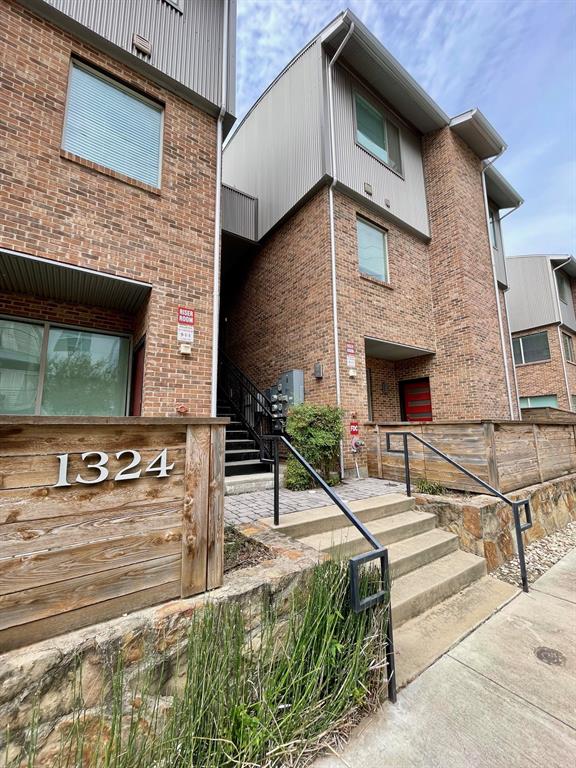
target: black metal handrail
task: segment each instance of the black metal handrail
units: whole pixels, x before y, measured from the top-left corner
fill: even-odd
[[[263,439],[273,443],[274,479],[274,525],[279,526],[280,504],[279,452],[278,447],[280,442],[293,455],[317,485],[319,485],[350,522],[362,535],[372,548],[371,552],[361,554],[350,558],[349,563],[351,603],[354,611],[358,613],[388,599],[388,607],[386,644],[386,659],[389,671],[388,680],[388,697],[394,703],[397,699],[395,668],[395,661],[390,593],[389,562],[388,551],[357,517],[352,510],[325,481],[284,435],[269,435]],[[365,598],[360,598],[360,566],[376,559],[380,559],[381,589],[376,593]]]
[[[386,432],[386,452],[391,453],[404,453],[404,467],[406,490],[406,495],[411,496],[410,461],[408,447],[408,438],[412,437],[434,453],[453,466],[488,491],[491,495],[495,496],[511,507],[513,514],[522,585],[523,591],[529,591],[522,533],[532,527],[532,519],[530,503],[530,499],[514,500],[510,499],[488,483],[424,439],[411,431],[399,431],[395,432]],[[403,446],[401,450],[391,448],[390,438],[394,436],[403,436]],[[520,519],[520,510],[524,507],[526,522],[522,523]]]
[[[218,386],[220,394],[224,397],[257,444],[260,451],[260,460],[271,463],[273,459],[269,444],[263,437],[277,429],[278,420],[274,414],[271,401],[255,385],[222,351],[219,356],[219,367]]]

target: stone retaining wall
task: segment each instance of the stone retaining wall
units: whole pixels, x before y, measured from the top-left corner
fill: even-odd
[[[423,494],[415,494],[416,503],[421,508],[437,516],[439,526],[458,535],[461,548],[485,558],[489,573],[514,556],[516,544],[511,507],[487,495],[454,497]],[[564,527],[571,521],[576,519],[576,473],[568,476],[527,487],[508,495],[513,500],[529,498],[532,510],[533,526],[525,534],[524,542],[528,544]]]
[[[186,645],[188,628],[192,616],[209,603],[232,601],[240,606],[251,635],[257,637],[260,628],[262,604],[272,605],[281,617],[288,617],[292,592],[304,582],[318,558],[318,553],[261,525],[253,524],[240,530],[265,544],[274,552],[275,559],[264,561],[257,566],[234,571],[227,575],[221,588],[192,598],[172,601],[0,655],[0,766],[14,762],[18,765],[22,755],[22,747],[34,710],[38,717],[38,735],[39,757],[35,766],[54,766],[61,739],[72,727],[74,706],[78,693],[78,683],[81,678],[84,707],[93,710],[95,723],[99,721],[102,703],[107,704],[111,701],[110,682],[120,659],[128,689],[136,691],[144,670],[157,680],[155,687],[166,707],[170,706],[172,694],[183,681],[183,670],[178,667],[177,661]],[[125,704],[127,720],[136,703],[132,696]]]

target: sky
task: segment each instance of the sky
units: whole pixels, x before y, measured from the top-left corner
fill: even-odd
[[[237,39],[237,114],[240,119],[267,86],[302,47],[346,7],[350,8],[450,117],[477,106],[509,145],[506,152],[495,164],[525,200],[523,206],[502,221],[507,256],[531,253],[576,254],[576,0],[347,0],[287,0],[238,0]]]

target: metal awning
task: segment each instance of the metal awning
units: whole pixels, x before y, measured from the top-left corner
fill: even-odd
[[[508,209],[517,208],[524,202],[523,199],[510,183],[505,178],[493,165],[489,165],[485,170],[486,190],[488,198],[500,209]]]
[[[60,300],[85,305],[90,305],[122,310],[130,314],[138,309],[147,298],[152,287],[150,284],[89,269],[16,252],[0,249],[0,291],[29,294],[42,298]]]
[[[406,359],[428,355],[435,354],[435,350],[416,347],[377,339],[370,337],[365,337],[365,357],[376,358],[393,361]]]

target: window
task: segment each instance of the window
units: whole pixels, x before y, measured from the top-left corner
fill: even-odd
[[[558,408],[558,400],[556,395],[546,395],[542,396],[520,397],[520,408],[532,408],[547,407]]]
[[[513,339],[513,344],[514,360],[516,365],[538,362],[550,359],[550,355],[548,339],[548,333],[545,331],[539,333],[531,334]]]
[[[357,241],[359,268],[361,273],[378,279],[387,282],[388,278],[387,247],[386,232],[362,219],[357,217]]]
[[[558,290],[560,299],[564,304],[568,304],[571,291],[570,290],[570,282],[568,276],[562,271],[557,271],[557,278]]]
[[[575,362],[573,340],[571,336],[565,333],[562,333],[562,338],[563,344],[564,354],[566,361],[573,363]]]
[[[571,395],[571,409],[572,411],[576,411],[576,395]]]
[[[366,100],[358,94],[355,94],[356,130],[356,140],[358,144],[398,173],[402,173],[400,150],[400,137],[398,127],[388,120]]]
[[[129,338],[28,322],[0,319],[0,414],[123,416],[126,412],[130,343]]]
[[[161,143],[163,111],[162,107],[124,86],[78,62],[72,62],[62,148],[67,151],[117,172],[155,187],[160,186]]]
[[[494,210],[490,208],[489,211],[489,224],[490,236],[491,244],[493,249],[498,249],[498,241],[496,231],[496,222],[498,218]]]

